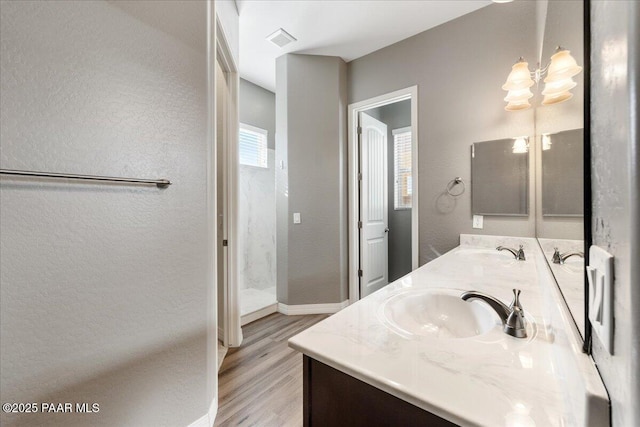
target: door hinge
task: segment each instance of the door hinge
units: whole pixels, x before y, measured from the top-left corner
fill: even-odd
[[[358,277],[362,277],[363,275],[363,270],[359,269],[358,272]]]
[[[225,238],[222,242],[222,246],[225,247],[229,246],[228,245],[228,240],[226,239]]]
[[[358,180],[362,180],[362,174],[360,171],[358,174]]]
[[[362,229],[363,225],[362,221],[358,221],[358,228],[361,229]]]
[[[357,132],[359,135],[362,134],[362,127],[360,126],[357,127]]]

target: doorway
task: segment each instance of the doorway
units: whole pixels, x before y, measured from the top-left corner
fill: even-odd
[[[349,106],[349,196],[350,276],[349,287],[351,303],[370,294],[403,276],[418,267],[418,254],[417,131],[417,87],[415,86],[354,104]]]
[[[238,72],[225,39],[218,24],[215,73],[216,99],[216,133],[215,137],[216,189],[215,203],[216,227],[217,302],[218,324],[218,341],[222,347],[220,351],[224,353],[226,348],[240,346],[242,338],[237,282],[237,170],[238,152],[237,148],[238,132]]]

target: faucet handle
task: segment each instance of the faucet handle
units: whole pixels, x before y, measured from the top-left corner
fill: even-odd
[[[513,288],[514,298],[510,306],[511,313],[509,315],[503,329],[509,335],[519,338],[524,338],[527,336],[526,329],[526,320],[524,316],[524,311],[520,303],[519,298],[521,291]]]
[[[514,287],[513,291],[514,297],[509,307],[512,311],[516,309],[521,310],[522,310],[522,307],[520,303],[519,298],[521,291],[522,290],[516,289]]]

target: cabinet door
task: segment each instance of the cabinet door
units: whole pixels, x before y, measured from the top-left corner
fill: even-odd
[[[399,426],[406,427],[417,426],[440,427],[450,427],[456,425],[435,415],[326,365],[304,355],[303,373],[304,379],[304,395],[303,399],[304,427],[323,427],[327,426],[336,427],[344,426],[353,427]]]

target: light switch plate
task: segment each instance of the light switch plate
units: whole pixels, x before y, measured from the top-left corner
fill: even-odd
[[[483,227],[483,216],[481,215],[473,215],[473,220],[472,227],[476,229],[482,229]]]
[[[593,331],[599,338],[607,351],[613,355],[613,265],[613,256],[598,246],[592,245],[589,251],[589,266],[587,266],[587,277],[589,288],[589,311],[588,315]]]
[[[301,217],[300,213],[293,213],[293,223],[296,224],[300,224],[301,222]]]

